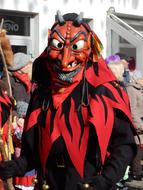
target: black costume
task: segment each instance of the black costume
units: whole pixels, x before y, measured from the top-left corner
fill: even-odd
[[[38,85],[32,95],[27,115],[25,126],[25,131],[23,134],[23,140],[21,157],[4,165],[0,166],[0,176],[9,177],[15,175],[22,175],[28,170],[36,167],[38,182],[35,186],[36,190],[46,189],[48,184],[51,190],[83,190],[87,189],[92,190],[112,190],[116,189],[116,184],[123,176],[127,166],[131,163],[136,153],[136,148],[133,133],[134,129],[130,113],[129,106],[128,97],[126,93],[118,84],[112,73],[108,68],[101,56],[95,61],[95,57],[91,59],[92,55],[96,52],[91,52],[89,60],[84,63],[84,66],[74,66],[80,70],[75,69],[75,73],[69,71],[77,62],[72,63],[63,71],[59,71],[59,66],[56,67],[58,74],[58,80],[71,83],[60,93],[54,94],[55,87],[51,86],[57,83],[52,83],[56,79],[54,74],[51,81],[51,72],[50,68],[46,69],[47,64],[55,64],[49,57],[51,49],[49,47],[35,60],[33,70],[33,79]],[[52,28],[53,32],[51,36],[59,34],[60,38],[64,33],[64,24],[59,26],[59,30]],[[71,21],[67,22],[67,40],[69,37],[69,31],[75,27],[76,34],[78,26],[71,28]],[[76,73],[81,80],[74,80],[73,75]],[[86,33],[81,33],[79,28],[79,37],[84,38]],[[55,47],[61,49],[62,45],[60,44]],[[77,34],[72,39],[77,38]],[[70,72],[73,74],[71,78]],[[97,39],[94,35],[94,40]],[[1,170],[2,167],[6,169]]]

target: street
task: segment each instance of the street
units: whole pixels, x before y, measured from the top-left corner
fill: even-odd
[[[123,190],[143,190],[143,181],[137,181],[133,180],[130,182],[126,182],[127,189],[126,187],[126,189],[124,188]]]

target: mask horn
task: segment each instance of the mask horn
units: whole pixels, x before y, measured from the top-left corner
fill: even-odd
[[[60,11],[58,10],[57,12],[56,19],[60,25],[64,25],[65,23],[65,21]]]
[[[83,18],[82,14],[83,16],[82,11],[76,18],[74,21],[74,25],[76,26],[80,26],[83,20]]]

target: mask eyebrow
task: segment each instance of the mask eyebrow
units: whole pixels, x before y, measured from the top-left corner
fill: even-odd
[[[83,34],[84,35],[86,40],[87,40],[87,36],[84,31],[80,31],[69,41],[72,42],[80,35]]]
[[[64,41],[66,40],[59,31],[60,30],[54,29],[56,30],[53,30],[52,34],[51,37],[55,31],[56,32],[60,38]]]

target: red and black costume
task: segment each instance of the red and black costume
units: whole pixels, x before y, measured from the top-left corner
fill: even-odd
[[[58,13],[55,23],[49,33],[49,39],[48,46],[40,56],[35,61],[33,67],[33,82],[37,83],[37,87],[33,93],[30,102],[25,125],[25,131],[23,134],[23,144],[21,156],[18,160],[11,162],[13,170],[10,175],[21,175],[32,168],[36,168],[37,172],[38,184],[36,184],[35,189],[39,190],[43,188],[47,188],[46,184],[49,184],[51,190],[78,190],[87,188],[90,190],[103,190],[116,189],[115,184],[120,180],[124,173],[127,166],[132,160],[135,155],[136,149],[133,133],[134,129],[129,109],[129,105],[128,98],[124,90],[119,86],[110,70],[109,70],[100,54],[101,43],[94,32],[90,28],[85,19],[82,19],[81,16],[73,13],[67,14],[63,16]],[[1,171],[0,175],[4,175]]]
[[[0,152],[0,161],[3,161],[4,159],[4,157],[3,153],[4,155],[3,148],[6,151],[8,140],[8,132],[9,128],[8,121],[10,114],[10,113],[12,110],[12,104],[6,93],[1,89],[0,90],[0,147],[1,145]],[[3,183],[0,178],[0,189],[3,190],[4,188]]]
[[[7,121],[8,121],[12,106],[12,104],[9,98],[6,93],[6,92],[1,89],[0,90],[0,127],[2,128],[6,128],[4,129],[5,133],[4,131],[5,135],[3,137],[3,141],[5,141],[7,137],[5,136],[7,136],[7,132],[6,132],[8,129],[7,130],[8,126]]]

